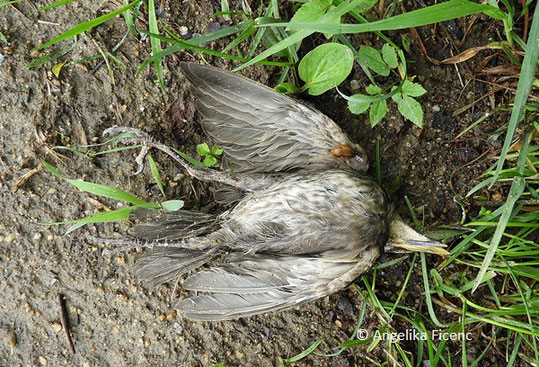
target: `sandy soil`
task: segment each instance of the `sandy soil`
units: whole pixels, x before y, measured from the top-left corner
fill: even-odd
[[[98,49],[111,50],[125,32],[125,21],[120,17],[78,38],[75,48],[59,60],[67,62],[57,79],[51,72],[52,64],[28,70],[25,65],[38,55],[32,49],[77,23],[103,14],[97,3],[84,0],[36,16],[29,1],[0,9],[0,30],[10,43],[2,43],[0,69],[0,320],[2,340],[0,344],[0,365],[98,366],[149,365],[206,366],[223,361],[227,366],[275,366],[278,356],[292,357],[322,337],[321,350],[328,352],[352,334],[362,301],[353,288],[293,310],[227,322],[201,323],[186,321],[173,310],[174,284],[147,290],[132,274],[133,251],[103,256],[103,246],[88,236],[111,237],[125,235],[130,223],[87,226],[64,237],[65,228],[39,224],[78,218],[98,210],[118,207],[116,202],[84,194],[40,168],[40,159],[46,159],[66,176],[116,186],[150,201],[164,201],[147,170],[140,176],[130,175],[134,168],[133,151],[89,158],[52,149],[58,145],[78,146],[99,141],[101,132],[114,124],[141,127],[163,140],[195,156],[194,145],[207,140],[195,124],[182,124],[178,117],[197,120],[188,86],[177,68],[178,62],[201,60],[186,52],[168,57],[164,63],[166,94],[157,87],[154,72],[147,68],[136,78],[136,68],[150,53],[149,41],[138,41],[130,37],[114,54],[127,65],[126,71],[113,64],[114,83],[104,64],[95,71],[99,59],[79,65],[76,60],[100,54]],[[454,136],[486,110],[488,99],[454,118],[452,113],[485,93],[485,85],[472,83],[463,88],[459,76],[467,81],[473,64],[462,66],[436,66],[426,61],[413,41],[409,68],[429,92],[420,99],[425,111],[424,130],[412,126],[392,110],[378,128],[370,129],[365,117],[348,114],[344,102],[334,91],[307,100],[340,124],[358,142],[363,145],[374,163],[376,141],[379,137],[383,151],[382,181],[388,185],[400,176],[402,184],[395,196],[397,207],[406,214],[403,196],[407,195],[416,207],[425,206],[426,226],[457,223],[462,213],[454,198],[461,199],[490,161],[485,153],[498,143],[486,141],[489,124],[455,143]],[[227,22],[210,15],[219,9],[218,1],[201,1],[165,2],[160,19],[174,30],[186,25],[190,33],[203,33]],[[166,198],[184,198],[187,207],[215,210],[210,187],[189,178],[165,156],[155,154],[166,186]],[[360,347],[333,358],[310,356],[297,365],[314,366],[371,366],[370,360],[385,361],[381,347],[368,354]],[[446,40],[454,27],[462,31],[467,20],[436,28],[428,27],[420,31],[432,56],[442,59],[450,53]],[[395,284],[402,282],[410,264],[408,260],[377,273],[377,295],[387,301],[396,299]],[[65,295],[76,354],[71,354],[59,326],[58,292]],[[479,16],[461,49],[484,44],[472,35],[494,35],[491,22]],[[417,268],[403,303],[424,310],[420,272]],[[271,86],[277,76],[271,68],[254,67],[243,74]],[[341,90],[352,95],[351,79],[364,85],[367,81],[358,66]],[[375,330],[378,323],[369,308],[363,326]],[[367,43],[382,46],[374,37],[354,38],[355,45]],[[480,353],[481,340],[468,346],[470,357]],[[8,335],[11,328],[17,337],[17,344],[11,354]],[[231,64],[205,57],[213,65],[231,69]],[[485,359],[495,364],[499,357],[492,351]],[[308,50],[316,39],[304,43],[302,50]],[[380,261],[394,259],[395,255],[385,255]],[[72,40],[62,43],[59,48],[68,47]],[[433,266],[439,259],[428,258]],[[168,111],[175,102],[175,113]]]

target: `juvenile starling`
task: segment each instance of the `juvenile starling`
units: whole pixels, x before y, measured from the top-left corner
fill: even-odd
[[[178,302],[175,307],[191,320],[226,320],[289,308],[326,296],[344,288],[373,265],[387,244],[407,250],[447,254],[442,245],[416,232],[399,218],[380,186],[365,174],[367,163],[363,149],[351,141],[333,121],[318,111],[297,102],[249,79],[213,67],[182,63],[181,69],[192,85],[204,130],[224,152],[223,166],[226,171],[199,168],[191,165],[165,146],[153,140],[143,132],[128,128],[111,128],[107,132],[133,131],[145,146],[137,159],[141,169],[143,156],[153,147],[160,149],[174,157],[189,173],[198,179],[217,182],[226,186],[216,192],[222,201],[235,204],[229,210],[217,215],[184,210],[173,212],[139,209],[131,215],[139,224],[132,229],[132,235],[157,244],[138,261],[138,275],[153,286],[172,280],[213,260],[212,265],[189,276],[182,284],[183,289],[200,293]]]

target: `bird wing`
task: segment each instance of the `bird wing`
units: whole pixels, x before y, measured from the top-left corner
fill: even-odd
[[[223,162],[227,168],[239,172],[282,172],[309,167],[327,168],[351,164],[345,159],[354,160],[351,166],[363,172],[367,169],[366,159],[361,148],[351,142],[344,132],[330,119],[318,111],[301,104],[263,85],[238,75],[217,68],[191,63],[181,63],[181,69],[192,85],[192,90],[197,97],[197,107],[203,117],[202,126],[224,152]],[[331,152],[334,147],[344,144],[354,146],[355,157],[333,157]]]
[[[175,307],[183,313],[185,317],[195,320],[224,320],[245,317],[265,312],[286,309],[319,298],[329,293],[327,283],[341,275],[342,267],[332,267],[320,257],[279,257],[264,255],[253,255],[237,254],[231,262],[221,266],[201,271],[189,277],[183,282],[182,287],[186,290],[209,293],[199,295],[179,301]],[[352,268],[354,264],[346,264],[345,270]]]

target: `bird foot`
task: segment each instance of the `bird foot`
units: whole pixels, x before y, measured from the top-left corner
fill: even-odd
[[[136,162],[139,168],[132,174],[136,175],[140,174],[144,168],[144,161],[151,148],[155,147],[159,149],[163,145],[159,143],[151,136],[147,133],[137,128],[114,126],[103,131],[102,135],[105,136],[107,135],[116,134],[115,140],[117,143],[128,144],[140,144],[142,145],[140,153],[136,157]]]

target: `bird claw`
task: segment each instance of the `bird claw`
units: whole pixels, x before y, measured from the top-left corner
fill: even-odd
[[[154,144],[154,139],[147,133],[141,130],[136,128],[114,126],[103,131],[102,136],[117,134],[115,141],[118,143],[127,144],[143,144],[140,152],[137,156],[135,160],[139,168],[132,174],[136,175],[140,174],[144,168],[144,160],[149,152],[149,151]]]

